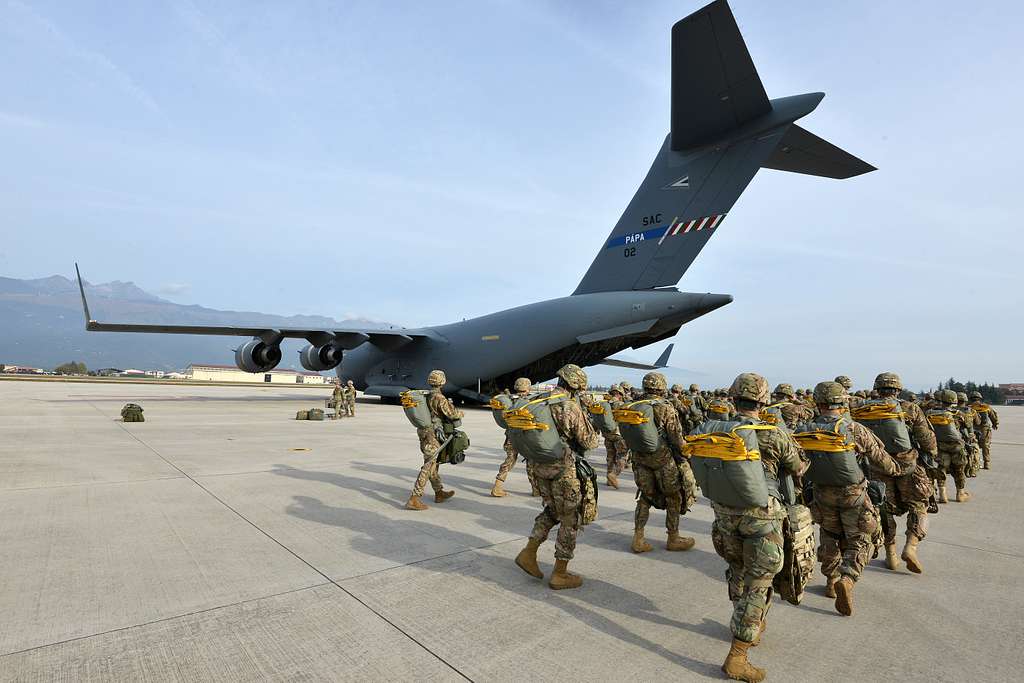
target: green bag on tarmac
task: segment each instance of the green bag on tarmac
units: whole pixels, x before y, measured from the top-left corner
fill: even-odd
[[[129,403],[122,408],[121,414],[123,422],[144,422],[143,408],[137,404]]]
[[[646,399],[625,404],[613,410],[613,416],[617,424],[621,435],[630,449],[635,453],[653,453],[659,450],[665,443],[664,438],[657,426],[654,419],[654,405],[660,403],[668,403],[663,399]]]
[[[400,394],[400,400],[405,414],[412,425],[418,429],[431,427],[433,424],[433,419],[427,401],[430,392],[426,390],[408,390]]]
[[[299,410],[296,414],[296,420],[308,420],[309,410]]]
[[[317,408],[313,408],[308,411],[308,415],[307,419],[315,421],[323,421],[325,414],[323,409]]]
[[[502,416],[507,425],[507,433],[510,441],[520,455],[535,464],[549,464],[561,462],[567,447],[561,438],[554,423],[550,405],[568,400],[568,394],[560,392],[541,392],[513,398],[511,407],[503,412]]]

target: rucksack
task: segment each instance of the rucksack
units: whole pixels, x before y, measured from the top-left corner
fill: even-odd
[[[307,420],[320,421],[324,420],[324,410],[319,408],[313,408],[308,411],[308,415]]]
[[[296,420],[308,420],[308,410],[299,410],[296,414]]]
[[[502,414],[506,410],[510,408],[512,404],[512,398],[506,394],[498,394],[491,399],[489,405],[491,409],[494,420],[501,429],[507,429],[508,427]]]
[[[829,422],[826,418],[800,424],[793,437],[809,457],[810,465],[803,478],[816,484],[828,486],[846,486],[860,483],[866,478],[858,463],[849,419],[844,416]]]
[[[685,437],[684,454],[690,456],[690,466],[704,496],[718,504],[738,508],[767,507],[770,493],[765,471],[761,461],[756,431],[777,429],[771,425],[751,424],[742,422],[710,420],[702,425],[694,433]]]
[[[424,390],[408,390],[400,394],[400,401],[406,416],[412,425],[418,429],[431,427],[433,424],[433,420],[431,412],[427,403],[427,398],[431,392]]]
[[[592,424],[595,428],[603,434],[614,433],[617,429],[617,424],[614,417],[611,403],[605,399],[595,399],[586,405]]]
[[[929,421],[932,425],[935,432],[936,438],[939,443],[952,443],[963,444],[963,439],[955,417],[952,412],[943,408],[928,410],[927,415]]]
[[[580,503],[578,509],[579,522],[581,526],[588,525],[597,518],[598,510],[598,496],[597,475],[593,468],[585,458],[576,457],[575,462],[576,475],[580,485]]]
[[[665,440],[654,419],[654,404],[667,403],[665,399],[645,399],[625,404],[613,411],[613,416],[619,428],[620,433],[629,448],[635,453],[653,453],[659,450],[664,444]]]
[[[123,422],[144,422],[143,408],[137,404],[129,403],[122,408],[121,414]]]
[[[466,455],[466,451],[470,445],[470,440],[467,434],[461,430],[455,429],[450,438],[438,454],[438,464],[459,464],[465,460]]]
[[[887,452],[891,454],[904,453],[912,448],[911,436],[905,421],[905,414],[899,401],[894,399],[868,400],[852,410],[852,418],[868,427],[884,444]]]
[[[804,589],[809,579],[813,575],[816,559],[816,548],[812,518],[809,508],[799,504],[788,506],[787,517],[783,522],[783,533],[784,543],[783,550],[784,560],[783,569],[773,578],[773,586],[782,598],[797,606],[802,600]]]
[[[568,400],[567,393],[540,392],[513,398],[511,407],[503,412],[502,416],[507,425],[507,434],[511,443],[519,453],[530,462],[538,464],[550,464],[562,461],[567,446],[560,436],[553,419],[550,405]]]

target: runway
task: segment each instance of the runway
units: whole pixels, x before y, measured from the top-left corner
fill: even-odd
[[[503,454],[501,433],[486,410],[468,410],[464,425],[473,442],[465,463],[440,469],[446,485],[457,492],[453,500],[420,513],[402,509],[422,460],[414,431],[397,407],[361,401],[354,419],[320,422],[294,421],[296,409],[322,406],[329,393],[264,386],[206,387],[0,381],[0,681],[69,680],[516,680],[722,680],[720,665],[728,649],[730,609],[721,561],[710,540],[711,511],[704,500],[682,520],[681,531],[698,539],[694,551],[666,553],[662,514],[654,510],[647,531],[655,550],[639,557],[630,552],[634,485],[627,471],[620,492],[601,486],[600,517],[581,534],[573,569],[586,579],[580,590],[553,592],[512,564],[539,510],[520,463],[509,476],[507,499],[487,495]],[[855,616],[845,619],[834,611],[819,573],[800,607],[775,600],[764,642],[750,656],[775,681],[977,681],[1016,680],[1022,664],[1016,640],[1024,625],[1020,570],[1024,549],[1020,484],[1024,479],[1024,407],[1000,407],[1001,429],[994,433],[993,469],[968,482],[973,501],[943,505],[919,551],[926,573],[889,572],[875,559],[857,586]],[[122,424],[118,413],[125,402],[141,403],[148,422]],[[542,570],[551,573],[553,543],[541,548]],[[604,467],[603,447],[588,456],[600,473]]]

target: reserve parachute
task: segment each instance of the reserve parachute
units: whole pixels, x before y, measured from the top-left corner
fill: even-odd
[[[761,459],[756,431],[777,429],[771,425],[752,424],[743,422],[713,420],[704,423],[692,434],[685,437],[684,454],[690,456],[690,466],[703,494],[713,502],[730,507],[745,508],[767,506],[771,494]]]

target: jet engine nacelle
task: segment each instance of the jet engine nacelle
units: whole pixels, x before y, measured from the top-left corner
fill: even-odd
[[[255,373],[266,372],[276,367],[282,359],[282,353],[279,345],[268,344],[259,339],[254,339],[239,347],[235,352],[235,361],[238,368],[246,372]]]
[[[300,352],[300,362],[303,368],[312,372],[317,372],[330,370],[336,367],[341,363],[343,354],[343,349],[338,346],[330,344],[326,344],[322,346],[317,346],[310,344],[303,348]]]

